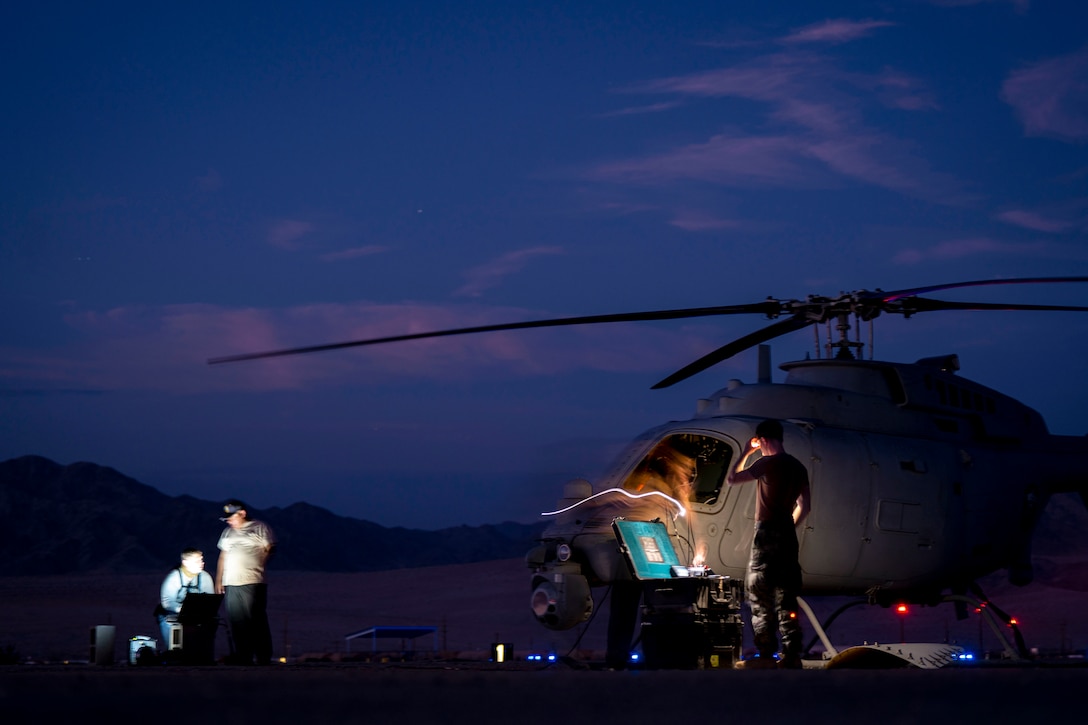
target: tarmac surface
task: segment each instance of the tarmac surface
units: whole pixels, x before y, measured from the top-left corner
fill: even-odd
[[[655,721],[774,722],[836,723],[869,721],[881,723],[1059,721],[1077,720],[1088,691],[1088,667],[1031,665],[1020,667],[982,665],[941,669],[757,671],[707,670],[606,671],[571,668],[561,664],[531,668],[526,662],[501,665],[490,663],[446,664],[439,662],[422,665],[331,664],[190,667],[169,666],[19,665],[0,667],[0,712],[5,723],[79,722],[86,723],[126,722],[141,718],[160,719],[168,709],[172,718],[191,722],[210,717],[238,722],[483,723],[513,722],[525,725],[568,723],[647,723]]]
[[[127,665],[127,640],[134,635],[155,633],[150,613],[163,573],[0,578],[0,659],[22,664],[0,665],[0,723],[123,723],[137,719],[247,723],[476,723],[641,725],[656,722],[711,722],[723,725],[790,722],[819,723],[887,723],[1080,721],[1088,691],[1088,667],[1072,665],[1088,643],[1088,560],[1077,558],[1042,560],[1038,583],[1018,590],[995,582],[984,587],[1004,609],[1019,616],[1029,647],[1063,657],[1061,666],[1044,661],[1015,668],[1000,659],[935,670],[812,670],[796,671],[664,670],[602,671],[586,664],[602,660],[607,616],[594,617],[585,627],[555,633],[534,622],[528,607],[527,571],[523,560],[359,574],[276,572],[269,589],[276,655],[290,662],[263,667],[152,665]],[[907,619],[879,607],[851,608],[828,633],[838,647],[867,642],[949,642],[978,653],[995,651],[996,638],[977,615],[958,622],[950,606],[917,609]],[[345,634],[376,625],[437,625],[439,658],[397,664],[345,661]],[[87,664],[89,626],[115,625],[114,666]],[[512,643],[521,661],[499,665],[487,661],[488,647],[495,642]],[[555,652],[563,658],[553,665],[524,662],[526,652]],[[812,600],[821,622],[840,604]],[[229,651],[223,635],[215,650],[220,658]],[[430,652],[434,644],[420,640],[416,652]]]

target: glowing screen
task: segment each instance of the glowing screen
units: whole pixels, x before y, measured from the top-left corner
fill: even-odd
[[[635,577],[639,579],[666,579],[672,576],[671,567],[680,564],[664,523],[660,522],[633,521],[618,519],[612,525],[631,563]]]

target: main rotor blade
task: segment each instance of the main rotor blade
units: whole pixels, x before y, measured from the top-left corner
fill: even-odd
[[[652,386],[651,389],[663,389],[688,378],[747,349],[782,335],[804,328],[811,322],[804,315],[798,314],[772,324],[729,343],[700,358]]]
[[[1088,282],[1088,277],[1031,277],[1029,278],[1015,278],[992,280],[977,280],[899,290],[888,292],[880,292],[872,293],[873,297],[878,297],[885,302],[889,302],[904,298],[926,293],[943,290],[968,287],[1019,284],[1054,283],[1067,283],[1071,282],[1080,283]]]
[[[501,331],[606,323],[681,319],[722,315],[761,313],[774,317],[780,312],[781,304],[775,300],[769,299],[763,302],[740,305],[695,308],[584,316],[488,325],[392,336],[276,350],[219,357],[208,359],[207,364],[217,364],[326,351],[355,347],[431,338]]]
[[[903,300],[904,313],[911,314],[915,312],[932,311],[961,310],[969,311],[976,310],[1021,311],[1073,311],[1088,312],[1088,306],[1054,305],[1014,304],[965,302],[955,302],[916,297]]]

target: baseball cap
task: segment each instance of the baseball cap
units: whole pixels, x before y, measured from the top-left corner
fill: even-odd
[[[242,502],[238,500],[230,500],[223,505],[222,510],[224,516],[220,517],[221,521],[226,522],[231,516],[239,511],[247,510],[247,506]]]

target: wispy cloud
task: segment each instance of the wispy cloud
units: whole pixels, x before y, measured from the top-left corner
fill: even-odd
[[[1003,212],[997,215],[998,219],[1006,223],[1034,231],[1058,234],[1066,232],[1076,228],[1076,224],[1070,221],[1056,219],[1044,216],[1035,212],[1019,209]]]
[[[933,170],[910,143],[864,122],[864,108],[867,103],[909,112],[932,110],[938,106],[924,82],[888,67],[874,73],[843,72],[825,56],[798,49],[770,54],[733,66],[681,76],[656,79],[624,89],[626,93],[675,95],[681,98],[740,98],[765,104],[766,122],[756,129],[731,128],[706,140],[647,156],[602,162],[587,172],[589,179],[632,184],[663,184],[685,179],[728,185],[756,183],[786,187],[826,186],[837,176],[950,205],[968,200],[956,179]],[[799,38],[854,38],[890,24],[882,21],[831,21],[796,32]]]
[[[564,254],[563,249],[555,246],[546,246],[514,251],[503,255],[496,259],[468,271],[465,275],[468,279],[465,285],[455,291],[454,295],[458,297],[480,297],[485,290],[498,286],[508,277],[523,270],[533,258],[542,256]]]
[[[872,88],[886,107],[909,111],[925,111],[939,108],[937,101],[930,89],[918,79],[907,74],[887,68],[872,77],[861,76],[855,79],[859,86]]]
[[[300,248],[302,240],[314,231],[314,225],[306,221],[291,219],[281,219],[273,222],[269,225],[266,240],[272,246],[286,250],[296,250]]]
[[[1088,46],[1074,53],[1038,62],[1011,73],[1003,85],[1001,98],[1012,107],[1023,125],[1027,135],[1053,138],[1070,142],[1085,142],[1088,138]]]
[[[867,20],[860,21],[845,19],[831,19],[825,21],[800,28],[780,40],[783,44],[817,43],[830,44],[838,44],[852,41],[870,35],[874,30],[895,25],[890,21]]]
[[[633,86],[623,91],[629,93],[664,93],[703,97],[725,97],[732,96],[762,100],[779,100],[789,95],[791,90],[796,87],[797,81],[806,71],[806,58],[799,54],[777,53],[735,66],[690,74],[657,79]],[[807,57],[815,62],[814,55]]]
[[[898,264],[912,265],[933,260],[954,260],[982,256],[986,257],[998,255],[1003,256],[1034,256],[1045,252],[1049,256],[1053,253],[1044,243],[1020,243],[1006,242],[983,237],[949,240],[927,248],[910,248],[901,250],[893,257],[893,261]]]
[[[844,176],[875,186],[931,201],[949,204],[967,203],[972,197],[959,189],[956,181],[950,176],[931,170],[925,162],[910,154],[910,144],[894,143],[885,135],[875,133],[868,135],[860,134],[853,136],[839,136],[812,143],[807,150],[808,154],[823,161],[828,168]]]
[[[606,200],[592,203],[594,207],[610,214],[620,217],[660,211],[660,206],[656,204],[650,204],[638,202],[630,202],[622,200]]]
[[[673,226],[689,231],[697,232],[702,231],[710,231],[737,227],[741,225],[737,220],[724,218],[695,210],[679,211],[669,222]]]
[[[356,259],[362,257],[371,256],[383,253],[389,250],[389,247],[378,245],[367,245],[363,246],[326,253],[319,256],[322,261],[330,262]]]
[[[680,180],[691,179],[728,185],[741,185],[755,183],[779,185],[798,182],[813,175],[811,170],[805,171],[800,141],[788,136],[769,136],[763,137],[718,135],[703,143],[687,145],[658,155],[600,164],[588,174],[590,178],[618,182],[655,185]]]
[[[598,115],[599,118],[605,118],[626,116],[641,115],[653,113],[658,113],[674,109],[682,105],[679,101],[671,101],[638,106],[634,106],[603,113]]]

